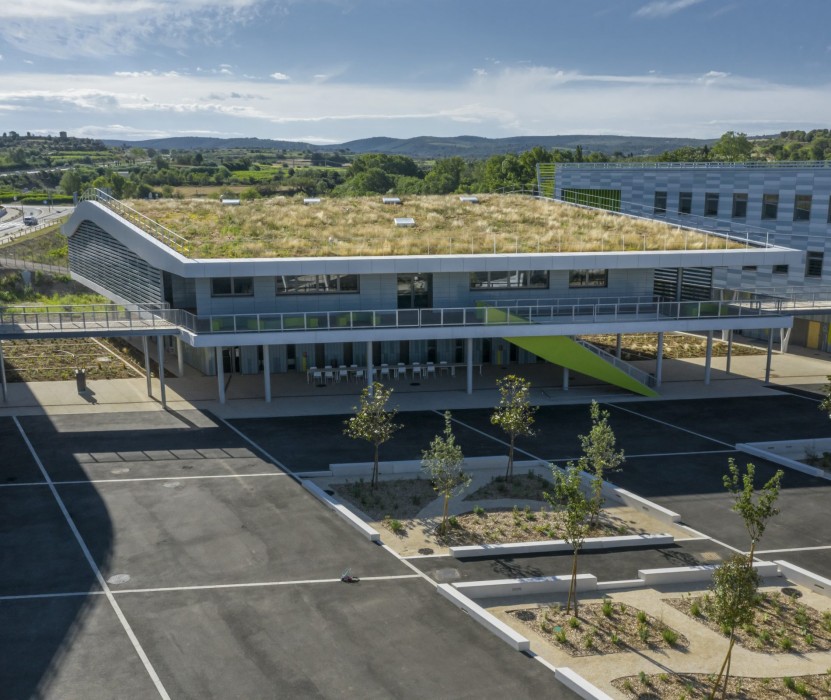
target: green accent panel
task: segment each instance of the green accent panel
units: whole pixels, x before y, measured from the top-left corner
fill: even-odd
[[[568,337],[564,336],[539,336],[537,337],[510,337],[506,340],[548,361],[616,386],[626,389],[640,395],[651,397],[660,396],[657,392],[627,374]]]
[[[647,397],[656,397],[660,395],[651,388],[635,379],[570,338],[566,336],[539,336],[535,337],[506,337],[505,340],[548,361],[597,379]],[[516,325],[529,323],[526,320],[516,317],[497,307],[484,307],[486,312],[486,323],[494,323],[503,324],[509,321]]]
[[[538,173],[538,188],[541,195],[553,198],[555,194],[555,177],[556,167],[555,163],[537,163]]]

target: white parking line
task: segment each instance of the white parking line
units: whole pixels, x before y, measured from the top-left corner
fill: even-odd
[[[735,448],[735,446],[728,443],[705,435],[683,427],[642,414],[627,408],[625,408],[618,404],[611,404],[605,404],[617,410],[620,410],[674,429],[691,434],[696,436],[731,448]]]
[[[57,486],[68,485],[103,484],[133,482],[172,481],[194,480],[225,479],[231,478],[240,479],[251,477],[287,477],[287,473],[274,471],[267,473],[208,475],[176,475],[161,477],[147,477],[77,480],[56,480],[51,482]],[[0,484],[0,488],[8,487],[35,486],[48,486],[47,482],[28,482],[24,483],[8,483]]]
[[[74,522],[50,477],[23,428],[16,416],[11,416],[13,420],[49,487],[65,519],[77,541],[103,592],[106,596],[141,661],[154,684],[162,700],[171,700],[159,677],[109,588],[84,540]]]
[[[7,595],[0,596],[0,602],[58,598],[79,597],[84,597],[100,595],[104,595],[105,591],[86,591],[84,592],[64,592],[37,594],[29,594]]]
[[[755,555],[768,554],[791,553],[796,552],[826,550],[831,550],[831,545],[825,545],[821,546],[800,547],[780,549],[760,550],[755,551]]]

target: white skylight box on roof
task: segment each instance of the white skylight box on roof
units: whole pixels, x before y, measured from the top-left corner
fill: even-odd
[[[460,201],[462,202],[473,203],[477,203],[479,202],[478,197],[470,195],[464,195],[459,197]]]
[[[382,200],[383,204],[401,204],[401,199],[398,197],[383,197]]]
[[[400,227],[411,227],[415,226],[415,222],[414,218],[408,217],[398,217],[394,218],[394,222],[395,226]]]
[[[307,205],[316,204],[320,203],[322,199],[318,198],[304,198],[303,203]]]
[[[239,206],[241,202],[240,199],[221,199],[221,205],[235,206]]]

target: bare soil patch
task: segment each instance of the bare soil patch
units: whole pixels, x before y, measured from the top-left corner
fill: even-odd
[[[679,359],[704,357],[706,353],[706,338],[684,334],[669,334],[664,334],[664,343],[663,354],[665,359]],[[654,360],[657,356],[657,334],[628,334],[622,336],[621,353],[622,359],[627,361]],[[611,353],[616,352],[616,335],[588,335],[581,338]],[[765,350],[743,344],[733,343],[732,350],[733,356],[740,356],[765,354]],[[722,357],[727,355],[727,342],[713,339],[713,357]]]
[[[629,605],[606,598],[603,602],[592,602],[579,605],[577,618],[568,612],[559,604],[537,608],[527,608],[507,611],[509,615],[532,629],[550,643],[572,656],[582,656],[648,649],[686,649],[689,643],[683,635],[652,616]]]
[[[628,698],[664,700],[695,700],[708,698],[716,678],[707,674],[679,674],[665,673],[649,675],[643,673],[637,676],[622,677],[612,681],[613,686]],[[831,674],[819,674],[779,678],[732,677],[729,679],[726,697],[732,700],[778,700],[782,698],[831,698]]]
[[[529,471],[525,474],[514,476],[512,480],[507,480],[503,477],[495,477],[490,482],[464,497],[465,501],[477,501],[503,499],[544,501],[543,492],[551,492],[554,487],[553,483],[542,476]]]
[[[96,341],[90,338],[72,339],[49,339],[4,341],[3,347],[6,363],[7,380],[11,382],[62,381],[75,379],[75,369],[84,369],[88,380],[135,378],[140,375],[126,363],[136,364],[126,349],[132,346],[113,340]]]
[[[799,597],[780,591],[770,592],[760,592],[758,605],[754,622],[736,630],[736,643],[748,649],[772,653],[792,653],[799,654],[831,650],[831,610],[821,612],[800,602]],[[706,596],[689,597],[664,599],[666,603],[704,624],[715,631],[724,633],[707,615]]]

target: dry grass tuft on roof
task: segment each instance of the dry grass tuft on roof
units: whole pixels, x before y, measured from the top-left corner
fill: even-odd
[[[400,206],[383,205],[380,196],[359,198],[327,198],[314,205],[304,205],[302,197],[280,197],[244,202],[240,207],[223,207],[217,200],[136,200],[125,203],[188,239],[189,255],[196,258],[324,257],[583,252],[655,250],[698,250],[742,247],[721,237],[681,229],[659,222],[646,221],[557,202],[514,195],[480,195],[477,206],[460,201],[457,195],[406,197]],[[405,229],[394,227],[393,217],[414,217],[416,226]]]

